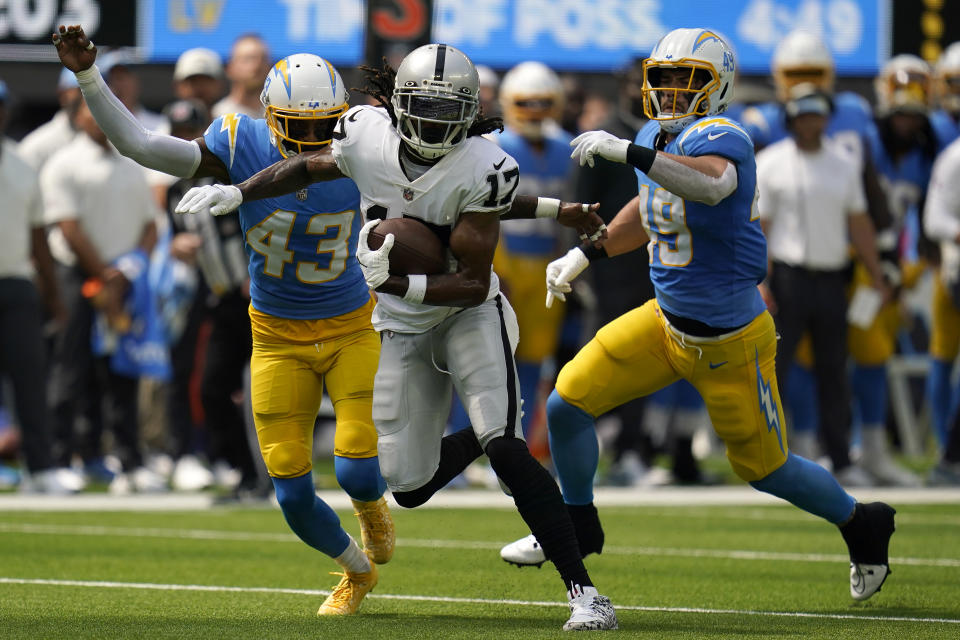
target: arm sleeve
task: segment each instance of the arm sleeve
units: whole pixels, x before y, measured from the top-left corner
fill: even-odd
[[[934,165],[931,181],[928,190],[923,217],[924,231],[929,238],[940,241],[954,241],[960,233],[960,189],[956,177],[960,168],[960,146],[956,143],[944,152]]]
[[[646,173],[652,179],[669,191],[683,198],[711,205],[715,205],[734,192],[739,182],[735,163],[729,163],[721,176],[714,178],[674,160],[658,152],[652,165]]]
[[[106,85],[97,67],[93,66],[75,74],[85,99],[98,124],[120,153],[132,159],[142,166],[180,177],[191,177],[195,172],[201,160],[200,148],[195,142],[164,135],[159,135],[148,130],[127,110]]]

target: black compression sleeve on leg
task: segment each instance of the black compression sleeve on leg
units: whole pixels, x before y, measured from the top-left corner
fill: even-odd
[[[411,491],[401,492],[393,492],[393,497],[399,505],[408,508],[413,508],[424,504],[437,491],[445,486],[483,453],[482,449],[472,428],[467,428],[444,437],[441,442],[441,449],[439,466],[433,477],[423,486]]]
[[[521,516],[542,547],[547,558],[554,563],[568,591],[573,584],[593,586],[583,562],[573,524],[564,504],[557,484],[543,466],[530,454],[525,442],[519,439],[503,436],[491,440],[486,447],[486,452],[497,475],[511,491],[516,506]]]
[[[583,505],[576,505],[566,504],[567,510],[572,520],[578,541],[581,554],[584,557],[591,553],[601,554],[604,542],[604,535],[597,510],[593,503]]]

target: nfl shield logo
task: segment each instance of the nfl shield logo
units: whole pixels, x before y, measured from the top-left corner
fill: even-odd
[[[414,192],[412,189],[408,188],[404,188],[402,193],[403,197],[406,201],[411,201],[414,197]]]
[[[296,192],[296,196],[299,201],[304,201],[306,200],[308,196],[307,189],[302,189]]]

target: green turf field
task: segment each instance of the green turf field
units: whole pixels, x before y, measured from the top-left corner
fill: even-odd
[[[548,638],[564,636],[560,628],[567,616],[562,585],[551,565],[520,570],[500,561],[498,547],[525,532],[518,515],[505,509],[451,509],[395,510],[399,546],[392,562],[382,567],[380,583],[357,616],[339,619],[316,619],[315,611],[337,578],[326,573],[336,566],[292,537],[276,509],[216,509],[191,512],[0,512],[0,638],[187,638],[344,638]],[[598,587],[618,605],[619,638],[960,638],[960,509],[954,505],[936,506],[898,505],[898,530],[890,543],[893,571],[882,592],[866,603],[854,604],[848,594],[845,548],[836,529],[788,506],[602,508],[607,537],[605,554],[588,558],[587,564]],[[349,512],[339,512],[350,531],[358,536],[358,524]]]

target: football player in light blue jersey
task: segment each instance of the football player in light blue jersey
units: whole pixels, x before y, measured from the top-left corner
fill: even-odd
[[[931,113],[931,123],[939,142],[945,146],[960,136],[960,41],[953,43],[944,50],[937,62],[934,69],[934,92],[938,108]]]
[[[874,163],[886,192],[893,223],[890,229],[878,234],[877,245],[887,262],[901,268],[902,278],[891,283],[906,288],[912,287],[923,268],[919,259],[920,211],[930,179],[934,160],[942,144],[937,138],[929,119],[932,96],[932,71],[925,61],[914,55],[898,55],[886,63],[876,78],[878,142],[875,146]],[[881,308],[872,324],[867,329],[851,326],[848,332],[848,347],[855,364],[852,376],[852,389],[862,426],[863,455],[860,465],[884,484],[920,486],[920,478],[895,464],[887,452],[886,431],[887,386],[886,363],[896,350],[901,313],[896,303],[888,303]],[[949,367],[944,370],[935,355],[927,383],[931,396],[935,431],[941,436],[947,420],[946,409],[939,411],[941,394],[949,394]],[[854,275],[854,286],[863,283],[864,274],[862,266],[857,264]]]
[[[517,314],[520,331],[516,360],[521,396],[526,400],[521,424],[528,442],[530,426],[536,410],[542,364],[556,351],[564,315],[563,305],[545,311],[541,303],[546,294],[543,273],[548,263],[559,255],[559,228],[550,219],[506,220],[501,226],[501,239],[494,261],[494,267],[509,291]],[[500,103],[505,125],[504,132],[490,137],[517,161],[520,172],[517,194],[560,198],[572,169],[568,146],[572,137],[557,126],[563,108],[563,88],[556,74],[540,62],[523,62],[509,71],[500,85]]]
[[[295,194],[245,204],[238,212],[249,258],[253,352],[251,360],[252,405],[261,451],[286,522],[305,543],[330,556],[345,569],[342,579],[318,611],[318,615],[353,614],[379,578],[375,563],[386,563],[393,554],[394,528],[383,494],[386,485],[379,471],[376,433],[372,419],[372,394],[380,343],[371,323],[373,302],[355,257],[360,223],[359,190],[349,178],[309,186]],[[230,113],[215,120],[201,138],[191,141],[150,133],[137,123],[106,86],[95,64],[96,50],[79,27],[62,28],[53,38],[63,64],[74,72],[91,110],[117,150],[147,167],[182,177],[213,177],[224,183],[238,183],[280,159],[329,144],[338,116],[346,111],[348,95],[337,71],[326,60],[311,54],[296,54],[278,61],[268,74],[261,97],[266,109],[266,121]],[[313,428],[325,386],[331,398],[336,416],[335,465],[338,482],[351,497],[361,523],[363,550],[341,526],[337,514],[315,494],[312,476]]]
[[[593,503],[592,485],[599,457],[594,419],[622,402],[649,394],[683,377],[703,396],[714,428],[726,445],[728,459],[738,475],[759,490],[771,493],[838,526],[851,554],[851,597],[862,601],[878,591],[888,573],[887,547],[894,528],[893,509],[884,503],[858,504],[825,469],[789,452],[775,373],[776,332],[757,288],[766,271],[766,245],[756,210],[756,177],[752,139],[739,124],[721,115],[731,98],[736,61],[729,47],[713,31],[678,28],[662,38],[644,64],[646,112],[652,121],[638,133],[635,144],[599,130],[585,133],[573,140],[580,162],[592,165],[596,156],[636,167],[640,194],[618,213],[601,248],[587,244],[573,249],[547,267],[548,304],[571,290],[570,282],[594,260],[648,245],[656,298],[603,327],[562,371],[547,406],[550,443],[565,502],[593,515],[592,523],[580,522],[576,532],[593,543],[586,550],[600,552],[604,536]],[[528,538],[506,546],[500,554],[520,560],[534,556],[535,546]]]

